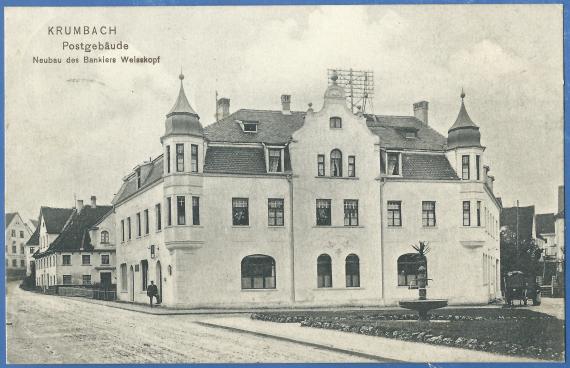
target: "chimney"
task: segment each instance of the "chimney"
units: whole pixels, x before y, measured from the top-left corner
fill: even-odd
[[[495,180],[494,176],[491,175],[487,175],[487,182],[486,180],[487,186],[488,186],[490,191],[493,193],[494,180]]]
[[[219,120],[226,118],[229,114],[230,103],[230,99],[228,98],[221,98],[217,100],[216,114],[217,114],[216,118]]]
[[[427,125],[428,123],[428,102],[426,101],[421,101],[413,104],[414,116],[419,120],[423,122]]]
[[[96,196],[91,196],[91,206],[92,208],[96,208]]]
[[[83,208],[83,200],[79,200],[79,198],[76,202],[76,206],[77,212],[81,212],[81,211]]]
[[[283,114],[285,115],[289,115],[291,114],[290,107],[291,99],[291,95],[281,95],[282,111]]]
[[[560,213],[564,211],[564,186],[559,186],[558,189],[558,213]]]

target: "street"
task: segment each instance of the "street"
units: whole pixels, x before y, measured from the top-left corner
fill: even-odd
[[[7,285],[7,359],[9,363],[25,363],[30,364],[47,363],[51,364],[64,363],[192,363],[321,362],[371,362],[361,357],[312,347],[296,343],[204,326],[196,322],[217,317],[210,315],[150,315],[88,303],[78,300],[22,291],[14,281]]]

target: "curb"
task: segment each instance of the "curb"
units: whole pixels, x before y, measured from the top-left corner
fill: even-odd
[[[279,336],[233,327],[198,321],[197,324],[213,328],[217,328],[236,332],[245,333],[261,337],[270,338],[278,340],[290,342],[302,345],[335,352],[359,357],[385,363],[401,363],[405,361],[402,361],[383,357],[376,355],[359,352],[335,347],[328,345],[319,344],[310,342],[302,341],[286,337]]]

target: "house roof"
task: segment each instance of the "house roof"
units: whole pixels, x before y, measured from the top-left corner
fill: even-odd
[[[37,226],[34,232],[31,236],[26,243],[26,245],[39,245],[39,240],[40,228],[41,227]]]
[[[289,114],[284,114],[280,111],[240,109],[221,120],[206,127],[204,135],[211,142],[247,143],[286,144],[291,140],[292,134],[302,126],[304,122],[305,112],[294,111]],[[385,148],[398,149],[432,150],[443,151],[446,143],[446,138],[429,126],[416,118],[411,116],[366,115],[366,123],[371,132],[379,136],[381,146]],[[258,122],[258,133],[245,133],[238,122],[253,121]],[[416,131],[417,138],[406,138],[404,132],[409,129]]]
[[[35,227],[33,228],[37,228],[38,226],[38,220],[30,219],[29,218],[29,222]]]
[[[112,208],[112,206],[99,206],[93,207],[89,206],[85,206],[79,211],[73,209],[71,215],[64,226],[60,235],[53,241],[45,252],[34,255],[38,257],[58,251],[87,250],[92,250],[93,248],[89,234],[89,228],[95,224],[100,218],[108,213]]]
[[[446,180],[459,180],[459,179],[455,171],[451,166],[444,154],[408,154],[406,153],[402,155],[402,177],[408,179]]]
[[[546,214],[536,214],[536,235],[539,236],[542,234],[555,234],[555,213],[548,213]]]
[[[506,226],[512,231],[518,231],[520,239],[532,239],[534,216],[534,206],[529,206],[525,207],[517,207],[503,208],[500,217],[500,227]],[[517,224],[517,218],[518,220],[518,227]]]
[[[264,155],[264,151],[262,147],[257,148],[241,147],[221,147],[211,146],[207,149],[203,171],[206,173],[221,173],[244,174],[266,174],[266,169]]]
[[[58,208],[46,207],[42,206],[40,210],[42,216],[45,222],[46,226],[46,232],[49,234],[59,234],[71,214],[73,210],[66,208]]]
[[[6,213],[5,216],[5,227],[9,227],[8,226],[14,218],[18,213],[16,212],[12,213]]]
[[[142,177],[141,187],[137,189],[137,177],[132,173],[126,178],[118,192],[113,199],[112,204],[117,204],[139,191],[149,186],[162,179],[164,167],[163,156],[161,155],[150,162],[148,167],[147,174]]]

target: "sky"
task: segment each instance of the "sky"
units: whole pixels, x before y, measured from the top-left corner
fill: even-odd
[[[310,102],[319,110],[327,84],[327,68],[373,70],[375,81],[374,114],[413,115],[412,103],[422,100],[429,101],[429,125],[446,136],[460,109],[460,89],[465,88],[465,105],[473,121],[480,127],[486,162],[495,178],[495,193],[507,208],[519,200],[521,205],[535,205],[538,213],[557,212],[557,187],[563,183],[563,42],[561,5],[460,5],[398,6],[374,5],[370,6],[302,6],[87,8],[5,8],[5,199],[6,211],[18,211],[26,218],[37,218],[40,206],[73,207],[75,197],[87,201],[95,194],[100,204],[109,204],[125,177],[138,163],[160,155],[165,116],[177,98],[181,68],[188,98],[205,126],[214,121],[216,91],[231,101],[230,112],[243,108],[279,110],[281,94],[292,94],[291,109],[305,111]],[[67,64],[65,58],[91,56],[160,56],[159,64]],[[117,26],[117,35],[48,36],[48,26],[105,25]],[[92,52],[62,50],[63,41],[72,42],[127,42],[129,50]],[[33,56],[63,58],[63,64],[33,64]]]

